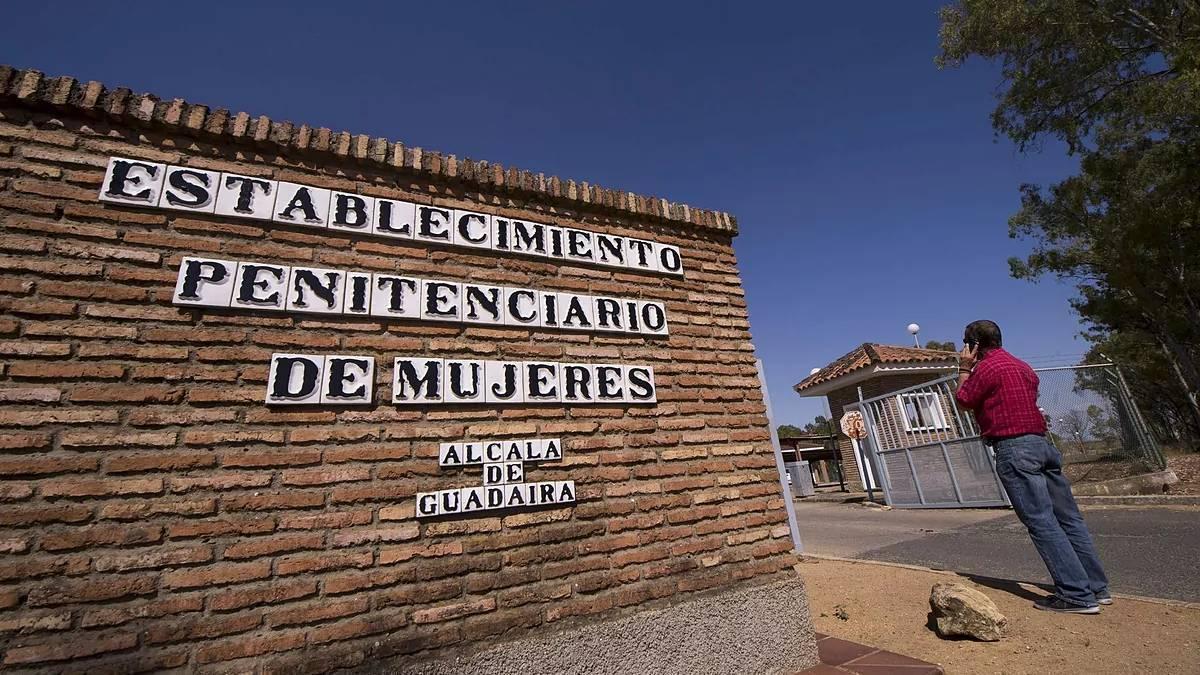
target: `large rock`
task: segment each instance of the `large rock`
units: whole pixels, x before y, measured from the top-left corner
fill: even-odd
[[[984,641],[997,641],[1003,637],[1008,621],[987,595],[958,583],[946,582],[938,582],[932,588],[930,598],[930,606],[936,621],[937,633],[943,637],[965,636]]]

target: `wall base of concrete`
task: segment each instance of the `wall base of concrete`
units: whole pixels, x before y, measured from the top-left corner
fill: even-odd
[[[533,637],[494,645],[472,653],[418,663],[364,664],[358,671],[426,675],[518,673],[525,675],[609,674],[712,675],[797,673],[818,663],[816,643],[803,582],[791,570],[775,581],[734,587],[696,596],[672,605]]]
[[[1163,471],[1092,483],[1077,483],[1072,486],[1073,494],[1080,496],[1133,495],[1148,495],[1164,493],[1170,485],[1178,482],[1178,478],[1171,469]]]

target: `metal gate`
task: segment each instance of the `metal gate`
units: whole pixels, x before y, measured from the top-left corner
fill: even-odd
[[[900,508],[977,507],[1009,505],[1008,499],[995,471],[994,454],[981,437],[972,414],[959,409],[954,396],[957,379],[954,375],[865,400],[846,407],[861,411],[867,431],[863,452],[890,505]],[[1166,466],[1159,447],[1144,422],[1117,367],[1111,363],[1057,368],[1035,369],[1040,378],[1039,407],[1047,422],[1048,436],[1063,456],[1064,472],[1076,485],[1162,470]]]
[[[971,415],[959,409],[954,397],[955,375],[869,399],[860,399],[859,404],[850,406],[862,412],[867,432],[865,457],[872,463],[873,473],[882,485],[888,505],[900,508],[972,507],[1005,506],[1010,503],[996,474],[993,453],[984,442]]]

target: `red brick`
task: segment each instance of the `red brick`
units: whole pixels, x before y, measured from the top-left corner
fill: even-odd
[[[211,498],[205,499],[175,500],[124,501],[107,503],[101,506],[97,515],[101,520],[139,520],[164,515],[189,517],[211,515],[216,512],[216,500]]]
[[[202,568],[177,570],[165,573],[162,577],[162,583],[165,588],[193,588],[231,584],[264,579],[270,576],[270,561],[242,563],[224,563]]]
[[[196,663],[205,664],[256,656],[269,653],[297,649],[305,644],[306,635],[303,631],[291,633],[271,633],[246,637],[241,637],[210,644],[198,649],[195,654]]]
[[[94,497],[161,494],[164,490],[162,478],[132,478],[130,479],[100,479],[94,480],[72,479],[57,479],[46,481],[40,485],[40,491],[43,497]]]
[[[269,537],[263,538],[241,540],[226,547],[223,552],[223,559],[241,559],[258,557],[299,550],[320,548],[323,544],[323,533],[298,533],[285,535],[277,534]]]
[[[99,458],[93,457],[70,455],[46,454],[38,454],[23,457],[9,458],[0,458],[0,476],[6,477],[48,475],[59,473],[93,471],[99,466]]]
[[[55,631],[66,630],[71,627],[72,617],[71,612],[27,613],[15,616],[10,616],[6,618],[0,617],[0,634],[18,633],[24,635],[45,631]]]
[[[611,556],[611,560],[613,567],[622,567],[632,564],[638,564],[656,560],[660,560],[669,556],[669,550],[664,547],[642,547],[639,548],[615,554]]]
[[[145,301],[146,295],[146,289],[112,284],[105,285],[83,282],[47,281],[39,284],[38,290],[41,294],[58,297],[117,302],[126,302]],[[71,303],[72,311],[67,315],[74,315],[74,305]]]
[[[496,598],[483,598],[470,601],[445,605],[428,609],[413,611],[413,623],[438,623],[444,621],[448,621],[475,614],[483,614],[496,609]]]
[[[42,644],[9,648],[5,654],[3,665],[10,666],[24,664],[34,664],[78,659],[133,648],[139,643],[137,633],[125,633],[100,636],[90,636],[86,639],[73,640],[68,642],[57,640]]]
[[[324,494],[317,492],[307,492],[291,491],[289,492],[222,496],[221,501],[222,509],[229,511],[259,511],[294,508],[309,508],[323,506],[325,499]]]
[[[84,316],[101,319],[110,319],[132,321],[150,321],[183,322],[191,321],[189,317],[182,309],[145,305],[108,305],[90,304],[83,312]]]
[[[247,614],[204,617],[200,616],[190,616],[172,621],[154,623],[144,634],[146,644],[153,645],[184,641],[193,641],[229,635],[248,631],[260,625],[262,621],[261,613],[253,612]]]
[[[211,547],[204,545],[171,549],[159,549],[148,552],[124,554],[97,555],[93,560],[93,568],[99,572],[121,572],[133,570],[150,569],[208,562],[214,558]]]
[[[189,358],[189,349],[184,347],[149,346],[102,343],[81,343],[78,348],[78,358],[151,360],[158,361],[182,361]]]
[[[370,523],[372,519],[372,513],[369,509],[361,511],[352,511],[330,512],[314,514],[281,514],[278,523],[279,529],[286,530],[338,529],[355,525],[362,525]]]
[[[378,429],[373,427],[360,427],[329,426],[325,427],[306,427],[291,429],[288,439],[294,444],[302,444],[319,442],[323,443],[371,440],[378,437]]]
[[[282,472],[282,485],[307,486],[346,482],[370,480],[370,469],[366,467],[344,467],[342,468],[325,468],[289,470]]]
[[[28,433],[6,432],[0,435],[0,451],[15,450],[25,450],[40,449],[49,447],[52,436],[47,433]]]
[[[612,609],[615,605],[615,599],[611,596],[599,596],[572,600],[550,608],[546,612],[546,622],[552,622],[575,616],[585,616],[591,614],[595,614]]]
[[[20,271],[54,277],[80,277],[98,279],[103,274],[103,264],[94,262],[80,263],[65,262],[61,260],[26,256],[0,257],[0,269],[5,269],[11,272]],[[7,200],[0,196],[0,206],[4,206]]]
[[[596,538],[592,538],[579,544],[579,551],[581,555],[596,553],[603,553],[630,547],[637,546],[639,542],[639,538],[637,534],[626,534],[624,535]]]
[[[174,493],[183,493],[195,490],[212,490],[219,491],[246,488],[256,488],[268,486],[272,481],[272,475],[268,471],[259,473],[219,473],[206,476],[194,477],[172,477],[168,479],[168,489]]]
[[[16,589],[7,589],[5,590],[0,590],[0,609],[9,609],[15,607],[21,603],[21,595]]]
[[[105,470],[110,473],[121,473],[145,471],[186,471],[191,469],[211,467],[216,464],[216,456],[210,453],[198,452],[180,452],[176,453],[151,453],[113,456],[106,461]]]
[[[314,628],[309,632],[309,641],[313,644],[321,644],[345,640],[393,631],[407,624],[406,611],[395,611],[373,612],[367,616],[359,617],[336,623]]]
[[[276,562],[276,572],[280,577],[295,574],[303,574],[349,568],[363,568],[370,567],[373,563],[373,555],[370,551],[352,552],[340,552],[323,551],[319,552],[295,554],[278,558]]]
[[[253,451],[228,452],[223,454],[221,462],[223,466],[232,467],[244,467],[248,468],[303,465],[316,463],[320,461],[320,450],[307,450]]]
[[[31,607],[53,606],[89,602],[113,600],[130,596],[151,595],[157,592],[156,578],[152,576],[109,575],[78,580],[58,580],[32,588],[26,599],[26,604]]]
[[[100,663],[88,660],[78,663],[62,664],[61,675],[94,675],[101,673],[111,675],[141,672],[165,672],[180,668],[186,664],[189,658],[189,650],[182,648],[153,650],[144,648],[136,651],[131,655],[103,659]]]
[[[80,385],[71,391],[71,402],[114,402],[137,403],[179,403],[183,397],[183,389],[156,385],[140,385],[120,384],[118,385]]]
[[[0,539],[0,553],[7,554],[20,554],[28,552],[30,548],[30,539],[21,537],[11,537],[9,538]]]
[[[322,622],[354,615],[368,611],[369,605],[367,598],[350,598],[343,600],[325,600],[300,607],[292,607],[271,612],[266,615],[266,624],[272,628]]]
[[[148,447],[170,447],[175,445],[176,439],[176,433],[172,431],[168,432],[99,433],[91,432],[64,432],[60,440],[62,446],[72,448],[105,448]]]
[[[233,611],[264,604],[271,604],[295,600],[315,595],[317,591],[317,582],[307,579],[279,580],[247,587],[243,586],[218,592],[209,597],[209,608],[213,611]]]
[[[139,619],[154,618],[187,612],[195,612],[203,609],[204,597],[200,593],[190,595],[174,595],[161,599],[156,599],[129,606],[96,609],[81,613],[80,626],[85,628],[115,626]]]
[[[115,423],[119,421],[119,412],[115,410],[71,409],[64,409],[60,408],[43,410],[0,410],[0,426],[39,426],[45,424],[100,424]]]
[[[90,558],[83,556],[24,556],[16,557],[11,556],[0,559],[0,581],[24,580],[47,576],[79,575],[90,570]]]
[[[224,409],[184,409],[173,407],[143,408],[129,411],[127,419],[129,424],[133,426],[163,426],[186,425],[226,422],[234,422],[237,418],[237,411]]]
[[[69,356],[71,352],[71,346],[67,344],[48,342],[16,341],[0,341],[0,355],[5,356],[19,357],[38,356],[52,357]]]
[[[406,524],[406,525],[382,527],[369,527],[341,530],[333,534],[331,544],[335,547],[353,546],[371,543],[412,540],[420,536],[420,527],[416,524]]]
[[[70,379],[120,379],[125,374],[125,366],[110,364],[100,364],[49,362],[15,362],[9,368],[8,373],[10,377],[18,378],[63,380]]]
[[[0,235],[0,250],[13,253],[35,255],[45,255],[47,248],[46,244],[42,239],[31,237],[25,237],[10,235]]]
[[[410,503],[405,505],[384,507],[380,508],[378,513],[380,521],[395,521],[412,519],[415,515],[415,504]]]
[[[63,505],[24,508],[8,506],[0,510],[0,526],[22,526],[51,523],[76,523],[88,520],[92,514],[92,509],[87,505]]]
[[[56,211],[56,204],[45,199],[33,198],[19,197],[12,195],[0,195],[0,207],[12,209],[23,212],[44,215],[54,215]]]
[[[261,534],[273,531],[275,526],[273,517],[253,517],[228,516],[215,520],[187,520],[168,524],[167,534],[170,539],[183,539],[197,537]]]
[[[41,540],[41,549],[47,551],[62,551],[94,546],[122,546],[157,543],[162,540],[163,530],[162,526],[139,526],[99,524],[86,527],[63,530],[44,534]]]
[[[330,411],[284,410],[264,407],[246,411],[245,422],[251,424],[267,423],[271,424],[292,423],[333,423],[338,416]]]
[[[10,387],[0,388],[0,403],[56,403],[61,399],[62,393],[59,389],[47,387]]]
[[[187,431],[184,435],[184,442],[190,446],[226,446],[237,443],[283,443],[283,431],[261,429],[257,430],[231,429],[226,431]]]
[[[73,302],[53,300],[38,300],[25,299],[21,300],[0,302],[0,306],[6,306],[7,311],[13,315],[35,317],[42,319],[59,318],[67,318],[75,316],[78,305]],[[4,240],[0,239],[0,247]]]
[[[387,565],[407,561],[416,557],[427,558],[434,558],[449,555],[458,555],[464,553],[464,546],[462,542],[448,542],[450,543],[426,544],[417,544],[400,547],[383,548],[379,552],[378,565]]]

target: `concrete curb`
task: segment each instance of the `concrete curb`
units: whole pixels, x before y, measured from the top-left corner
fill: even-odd
[[[1086,505],[1090,506],[1101,505],[1184,506],[1200,506],[1200,495],[1181,495],[1158,494],[1152,495],[1100,496],[1076,495],[1076,502],[1080,505]]]
[[[947,576],[961,577],[969,579],[968,575],[949,570],[941,570],[915,565],[890,562],[806,553],[800,553],[801,557],[827,561],[888,567],[924,572]],[[1113,593],[1112,596],[1116,599],[1136,601],[1187,609],[1200,610],[1200,603],[1119,593]],[[1030,590],[1042,590],[1033,583],[1013,580],[1017,584]],[[802,571],[802,562],[793,567],[798,573]]]
[[[1075,483],[1074,490],[1077,496],[1113,496],[1160,495],[1171,485],[1180,481],[1172,470],[1166,470],[1104,481],[1089,483]]]

